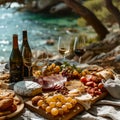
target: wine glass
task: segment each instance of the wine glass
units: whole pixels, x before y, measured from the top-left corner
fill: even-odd
[[[58,40],[58,49],[59,53],[63,56],[63,60],[65,60],[66,55],[69,53],[70,47],[70,42],[67,38],[66,36],[60,36]]]
[[[85,52],[86,51],[85,48],[85,38],[83,38],[79,39],[79,37],[75,37],[74,45],[73,48],[75,55],[79,57],[79,63],[81,63],[81,57]]]
[[[42,69],[46,64],[47,66],[48,60],[48,55],[47,50],[44,46],[40,46],[38,47],[32,48],[31,50],[32,54],[31,58],[29,57],[23,57],[23,60],[24,64],[28,69],[28,77],[29,79],[33,77],[33,72],[34,72],[39,69],[39,70],[43,70]],[[31,69],[32,71],[32,77],[31,74]]]
[[[29,58],[23,58],[24,67],[25,65],[28,69],[28,78],[32,77],[31,76],[31,72],[32,62],[32,57],[31,59]]]
[[[41,74],[43,71],[44,67],[46,67],[48,63],[48,52],[46,48],[47,47],[42,46],[38,46],[40,47],[37,47],[32,50],[32,53],[33,57],[32,55],[33,62],[32,66],[33,66],[32,70],[33,68],[33,74],[35,74],[36,70],[38,73],[38,70]]]

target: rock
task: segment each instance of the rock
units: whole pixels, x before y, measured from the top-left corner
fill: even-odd
[[[115,33],[112,32],[110,33],[109,33],[103,41],[104,42],[114,44],[115,42],[119,42],[120,44],[120,41],[118,41],[120,38],[120,32],[113,32]]]
[[[100,43],[93,43],[90,45],[86,47],[86,52],[82,57],[82,63],[94,64],[104,67],[110,67],[114,69],[117,73],[120,73],[120,33],[118,32],[114,32],[116,33],[112,33],[108,34],[104,40],[99,42]]]
[[[120,54],[118,54],[115,58],[116,59],[113,61],[118,62],[120,63]]]
[[[68,10],[70,8],[64,3],[60,3],[56,5],[52,7],[51,7],[49,12],[51,13],[55,13],[61,11]]]
[[[93,58],[94,52],[92,51],[88,51],[82,56],[81,61],[81,62],[88,63],[88,61],[89,61]]]
[[[117,46],[112,50],[109,52],[108,53],[109,56],[115,56],[119,54],[120,54],[120,45]]]
[[[42,10],[48,7],[49,6],[50,6],[58,2],[59,1],[53,0],[38,0],[37,3],[36,3],[39,10]]]
[[[90,60],[89,59],[88,63],[91,63],[98,60],[103,58],[106,57],[106,53],[102,53],[94,57]]]
[[[51,39],[49,40],[47,40],[46,43],[48,45],[54,45],[55,44],[55,40]]]
[[[65,30],[67,34],[72,35],[76,34],[77,33],[78,35],[79,32],[80,31],[74,28],[66,28]]]

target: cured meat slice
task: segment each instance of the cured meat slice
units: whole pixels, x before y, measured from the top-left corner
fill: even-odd
[[[42,84],[42,88],[45,89],[53,89],[58,88],[55,86],[61,86],[62,87],[67,80],[67,78],[62,76],[63,75],[57,74],[55,74],[53,75],[41,77],[38,79],[34,81],[38,82],[41,86]]]

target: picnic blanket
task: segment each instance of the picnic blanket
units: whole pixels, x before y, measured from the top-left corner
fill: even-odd
[[[104,80],[104,84],[109,93],[108,97],[107,95],[103,100],[100,100],[93,105],[92,106],[90,109],[79,114],[73,118],[71,119],[74,120],[120,120],[120,78],[119,76],[114,78],[116,79],[114,80],[110,79],[105,82]],[[45,119],[41,116],[36,113],[30,111],[29,109],[25,108],[23,112],[18,116],[17,116],[11,120],[47,120]],[[4,71],[4,67],[2,65],[0,73],[1,72]]]
[[[73,120],[120,120],[120,99],[113,98],[113,97],[109,95],[110,96],[107,96],[104,100],[100,100],[93,105],[88,111],[83,112],[83,113],[76,116]]]

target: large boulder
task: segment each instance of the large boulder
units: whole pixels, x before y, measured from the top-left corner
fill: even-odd
[[[52,7],[51,7],[49,12],[53,14],[56,13],[64,11],[68,12],[67,11],[69,10],[70,12],[70,8],[64,3],[60,3],[56,5],[55,5]]]
[[[57,3],[59,1],[57,0],[37,0],[37,7],[41,10],[42,10],[48,7],[49,6],[51,6]]]

